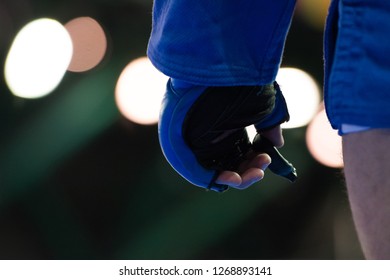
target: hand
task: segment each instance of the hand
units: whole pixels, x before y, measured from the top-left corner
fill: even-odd
[[[260,135],[267,139],[276,147],[282,146],[284,142],[279,124],[289,120],[287,107],[281,91],[276,82],[261,86],[229,86],[221,87],[193,86],[177,90],[173,86],[170,79],[167,85],[167,91],[164,97],[159,122],[159,138],[161,147],[166,158],[173,168],[184,178],[194,185],[219,192],[227,190],[229,186],[240,189],[244,189],[264,177],[264,171],[270,163],[272,168],[271,158],[262,151],[269,150],[260,148],[256,152],[252,149],[252,145],[245,128],[250,125],[254,125]]]
[[[216,180],[217,184],[227,185],[234,188],[241,189],[245,189],[257,182],[263,179],[265,170],[271,162],[270,156],[266,154],[257,154],[252,151],[250,151],[247,156],[249,159],[241,163],[237,172],[231,171],[226,170],[221,172]],[[284,141],[280,125],[260,134],[264,137],[268,139],[278,148],[284,146]]]

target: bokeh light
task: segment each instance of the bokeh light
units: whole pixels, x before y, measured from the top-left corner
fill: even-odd
[[[73,44],[73,54],[72,59],[67,70],[74,72],[83,72],[92,69],[100,63],[104,57],[107,49],[107,41],[105,33],[103,29],[97,21],[90,17],[80,17],[72,20],[65,24],[65,26],[71,37]]]
[[[254,137],[256,136],[257,132],[254,126],[252,125],[247,127],[246,128],[248,134],[248,138],[249,136],[250,141],[253,141]]]
[[[290,121],[282,124],[281,127],[284,129],[290,129],[305,126],[313,119],[317,112],[320,101],[320,90],[315,80],[307,73],[300,69],[284,67],[279,70],[276,80],[277,80],[282,90],[287,103],[290,116]],[[257,132],[253,125],[246,128],[250,139],[253,139]]]
[[[308,149],[313,157],[319,162],[324,165],[330,167],[335,168],[339,168],[343,167],[342,150],[342,146],[341,137],[338,135],[336,130],[333,130],[328,120],[324,109],[321,109],[320,111],[313,120],[308,127],[306,134],[306,140]]]
[[[128,64],[121,74],[118,80],[115,91],[116,97],[116,103],[121,113],[127,118],[133,122],[146,125],[155,124],[158,120],[161,102],[166,87],[167,77],[155,68],[147,57],[141,57]]]
[[[309,25],[318,30],[322,31],[324,27],[325,22],[328,11],[329,3],[330,5],[330,0],[298,0],[297,12]]]
[[[42,18],[29,23],[21,29],[15,38],[8,53],[4,69],[6,82],[11,92],[17,96],[25,98],[36,98],[41,97],[49,93],[55,89],[61,81],[71,60],[72,52],[72,44],[71,39],[67,31],[60,23],[55,20],[46,18]]]
[[[320,101],[320,90],[314,79],[307,73],[302,70],[295,68],[281,68],[279,71],[276,79],[280,85],[288,106],[290,117],[290,121],[282,124],[282,128],[295,128],[304,126],[308,124],[316,114]]]

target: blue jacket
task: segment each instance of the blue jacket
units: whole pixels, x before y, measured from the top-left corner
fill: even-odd
[[[148,49],[148,55],[154,65],[166,75],[198,85],[261,85],[271,83],[275,78],[280,65],[285,39],[289,28],[296,0],[247,0],[243,1],[231,0],[154,0],[153,27]],[[326,110],[333,127],[338,130],[343,123],[374,127],[390,127],[390,0],[333,0],[330,6],[324,43],[325,65],[324,90]]]
[[[153,19],[153,27],[148,49],[148,55],[152,62],[157,68],[168,76],[196,84],[220,86],[229,85],[260,85],[272,83],[276,76],[281,60],[286,35],[288,30],[295,5],[295,0],[255,0],[251,1],[223,0],[202,1],[198,0],[186,0],[172,1],[156,0],[154,4]]]

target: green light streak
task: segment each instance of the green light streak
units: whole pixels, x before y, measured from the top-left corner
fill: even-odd
[[[7,137],[7,142],[0,149],[0,205],[15,196],[21,194],[44,176],[50,173],[55,166],[109,126],[117,119],[118,115],[114,100],[114,90],[117,76],[113,73],[118,72],[108,68],[103,71],[91,74],[73,85],[67,91],[63,92],[47,106],[30,119],[26,120],[22,127],[18,128],[14,134]]]

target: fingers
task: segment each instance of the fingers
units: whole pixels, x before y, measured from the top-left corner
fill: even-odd
[[[270,157],[266,154],[258,154],[252,158],[242,163],[239,169],[239,173],[232,171],[222,171],[215,182],[218,184],[228,185],[234,188],[241,189],[245,189],[255,183],[261,180],[264,176],[264,170],[267,168],[271,161]]]
[[[237,173],[232,171],[222,171],[219,175],[215,182],[215,183],[223,185],[227,185],[233,187],[238,187],[242,184],[242,180],[241,176]]]
[[[238,172],[230,171],[222,171],[218,177],[215,183],[220,184],[227,185],[234,188],[241,189],[245,189],[257,182],[263,179],[265,170],[271,162],[271,158],[266,154],[254,154],[251,158],[243,162],[239,167]],[[261,135],[265,137],[272,142],[275,147],[279,148],[284,145],[284,139],[280,125],[261,133]]]
[[[282,147],[284,144],[284,140],[281,127],[279,125],[269,130],[263,132],[260,134],[272,142],[275,147],[278,148]]]
[[[239,169],[239,173],[244,173],[247,169],[254,168],[260,169],[264,171],[268,166],[271,163],[271,159],[269,155],[264,153],[260,154],[254,154],[249,160],[245,161],[240,165]]]
[[[242,183],[238,186],[235,188],[240,189],[245,189],[252,185],[253,184],[261,180],[264,176],[264,172],[262,169],[256,168],[249,168],[243,173],[241,177],[242,179]]]

